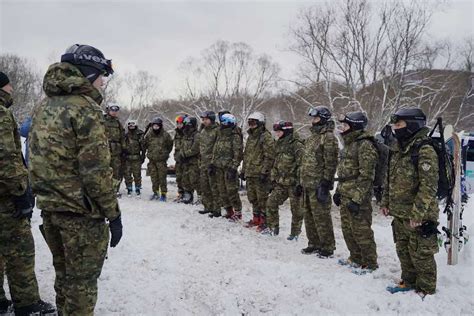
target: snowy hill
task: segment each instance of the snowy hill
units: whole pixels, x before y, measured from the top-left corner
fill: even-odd
[[[436,258],[438,265],[438,290],[436,295],[428,296],[423,302],[416,293],[391,294],[385,291],[385,286],[397,281],[400,275],[400,269],[392,239],[390,220],[379,215],[374,216],[374,227],[380,268],[371,275],[359,276],[352,274],[349,269],[337,265],[337,259],[349,256],[341,234],[338,210],[333,210],[337,243],[335,258],[326,260],[300,254],[300,249],[306,247],[307,241],[304,232],[297,243],[285,240],[289,232],[290,218],[289,204],[285,204],[281,211],[280,237],[261,236],[254,231],[221,218],[213,220],[196,212],[201,207],[151,201],[146,198],[151,194],[149,178],[144,177],[144,199],[123,197],[120,201],[124,224],[124,237],[118,247],[110,250],[99,283],[99,297],[95,315],[333,315],[377,314],[386,315],[404,314],[431,315],[448,315],[473,314],[474,308],[473,288],[474,284],[473,251],[473,241],[465,247],[460,256],[460,265],[446,266],[446,252],[442,248]],[[32,222],[36,246],[36,270],[43,299],[54,302],[54,272],[50,253],[38,229],[41,219],[37,210]],[[474,200],[465,212],[465,223],[471,233],[474,228]],[[242,195],[246,221],[251,216],[246,197]],[[170,198],[175,197],[176,187],[170,184]]]

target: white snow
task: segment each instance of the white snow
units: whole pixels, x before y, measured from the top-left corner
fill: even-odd
[[[95,315],[256,315],[260,314],[277,315],[343,315],[370,314],[393,315],[399,314],[428,315],[448,315],[473,314],[474,308],[473,241],[467,244],[460,255],[460,263],[456,266],[446,266],[446,251],[442,248],[436,256],[438,266],[438,292],[422,301],[418,295],[412,292],[392,295],[385,290],[386,286],[397,281],[400,276],[400,269],[392,239],[390,219],[374,214],[373,228],[375,232],[380,269],[369,275],[359,276],[352,274],[349,269],[337,265],[337,259],[348,255],[341,233],[338,211],[333,210],[337,243],[336,258],[326,260],[300,254],[300,249],[306,247],[307,241],[304,232],[297,243],[285,240],[289,232],[290,214],[288,202],[281,209],[280,236],[272,237],[258,235],[255,231],[221,218],[213,220],[196,212],[200,207],[177,204],[147,201],[151,194],[149,178],[144,176],[144,193],[142,199],[123,197],[120,201],[124,225],[124,236],[118,247],[110,250],[99,283],[99,295]],[[43,300],[54,302],[54,272],[49,251],[38,229],[41,220],[37,211],[32,223],[36,246],[36,270]],[[474,220],[474,196],[466,210],[464,223],[472,232]],[[247,198],[243,196],[246,221],[251,215]],[[174,198],[176,190],[174,183],[170,183],[170,199]]]

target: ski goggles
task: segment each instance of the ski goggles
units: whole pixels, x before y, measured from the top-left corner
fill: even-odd
[[[273,130],[276,131],[288,130],[293,129],[293,124],[290,122],[282,121],[276,122],[278,123],[273,124]]]
[[[395,124],[400,121],[403,120],[411,120],[426,121],[426,117],[424,116],[405,116],[394,114],[390,116],[390,122],[391,124]]]
[[[116,112],[118,112],[120,109],[121,108],[117,105],[113,105],[109,107],[109,111]]]

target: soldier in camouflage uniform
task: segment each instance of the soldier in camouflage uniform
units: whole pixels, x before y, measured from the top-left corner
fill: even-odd
[[[338,264],[361,268],[357,273],[366,273],[378,269],[376,247],[373,231],[371,227],[372,221],[372,199],[373,185],[378,157],[378,152],[374,144],[375,140],[371,134],[365,130],[368,122],[367,117],[364,112],[349,112],[339,121],[342,123],[341,134],[344,143],[344,147],[338,169],[338,186],[334,198],[335,205],[340,206],[341,224],[343,235],[350,254],[349,259],[340,259]]]
[[[338,143],[334,134],[335,124],[331,117],[331,113],[327,107],[323,106],[318,106],[309,110],[309,115],[312,119],[311,136],[305,141],[300,173],[301,183],[304,189],[304,219],[307,238],[308,236],[308,247],[301,250],[303,254],[317,253],[319,257],[324,258],[333,255],[335,248],[335,240],[332,220],[331,215],[331,197],[329,192],[333,187],[333,183],[338,161]]]
[[[253,218],[247,223],[247,227],[263,225],[265,222],[265,214],[266,204],[270,189],[270,175],[273,164],[275,152],[275,145],[271,134],[265,127],[265,118],[263,114],[259,112],[254,112],[248,118],[248,138],[246,144],[244,153],[242,170],[240,175],[242,180],[246,180],[247,194],[249,201],[252,205],[253,214]]]
[[[236,126],[236,118],[231,114],[222,114],[220,121],[220,127],[217,134],[217,138],[213,150],[213,155],[211,163],[208,167],[209,176],[215,176],[219,193],[219,205],[224,207],[226,211],[225,217],[233,221],[240,221],[242,217],[241,210],[242,206],[239,194],[239,182],[237,170],[242,160],[243,151],[242,136]]]
[[[103,101],[99,89],[103,83],[103,76],[113,73],[110,60],[106,59],[100,51],[91,46],[75,44],[62,55],[60,63],[52,64],[45,75],[43,85],[46,97],[34,111],[29,147],[30,153],[30,172],[33,190],[37,197],[37,205],[42,211],[44,236],[52,254],[56,276],[55,285],[57,306],[61,315],[93,315],[97,297],[97,280],[101,272],[107,251],[110,231],[111,237],[110,246],[115,247],[122,237],[122,223],[112,179],[113,174],[110,165],[110,153],[104,124],[104,120],[99,104]]]
[[[130,120],[127,124],[127,131],[125,135],[125,151],[126,155],[125,162],[125,171],[124,175],[125,179],[125,183],[127,188],[127,194],[131,195],[133,191],[133,182],[135,182],[135,191],[138,197],[141,195],[142,180],[141,175],[141,167],[143,163],[145,158],[145,154],[143,148],[143,140],[144,132],[138,128],[136,121]]]
[[[199,133],[197,129],[197,118],[188,116],[184,119],[183,124],[184,126],[183,131],[184,133],[182,141],[182,147],[178,158],[182,165],[183,179],[183,185],[184,193],[182,202],[186,204],[192,203],[194,195],[194,190],[199,191],[199,155],[200,151],[199,138]]]
[[[119,191],[121,182],[123,177],[123,173],[125,164],[125,151],[126,147],[125,140],[125,132],[123,127],[118,118],[118,113],[120,109],[118,105],[109,105],[105,108],[107,112],[104,117],[105,125],[109,146],[111,158],[111,166],[113,170],[113,177],[116,181],[114,182],[116,191],[119,197],[120,197]]]
[[[147,166],[147,171],[151,178],[153,194],[150,200],[159,200],[165,203],[167,196],[167,161],[173,146],[173,140],[169,133],[163,129],[163,123],[162,119],[157,117],[152,120],[151,127],[145,135],[144,138],[144,148],[149,162]]]
[[[392,228],[398,257],[401,262],[401,283],[387,289],[392,292],[405,291],[414,289],[422,296],[435,293],[436,289],[437,269],[434,254],[438,252],[437,237],[437,229],[439,214],[439,210],[436,198],[438,183],[438,157],[427,136],[426,117],[420,108],[399,109],[391,118],[392,128],[398,143],[392,148],[389,164],[387,190],[384,191],[381,207],[383,214],[393,216]],[[413,161],[412,153],[415,147],[419,147],[417,161]]]
[[[272,190],[267,200],[266,217],[266,227],[263,229],[262,234],[271,235],[279,235],[279,208],[289,197],[292,215],[292,219],[290,235],[290,240],[301,233],[301,229],[303,218],[301,200],[303,189],[300,184],[299,173],[303,151],[303,143],[299,138],[297,134],[293,132],[293,126],[292,122],[278,121],[273,127],[278,139],[275,146],[275,159],[271,173]]]
[[[201,214],[209,214],[210,217],[221,217],[221,212],[219,202],[219,197],[217,183],[215,175],[210,175],[208,169],[212,162],[213,149],[216,142],[218,131],[218,126],[216,123],[216,114],[212,111],[206,111],[201,115],[202,123],[202,128],[200,132],[200,186],[204,210],[198,212]]]
[[[178,191],[178,195],[175,201],[181,203],[184,191],[182,181],[183,175],[182,168],[182,164],[179,160],[180,155],[182,147],[182,140],[184,135],[183,130],[183,126],[184,128],[183,122],[187,115],[178,115],[175,120],[176,124],[174,140],[174,150],[175,170],[176,180]]]
[[[16,315],[25,315],[35,312],[54,312],[54,308],[50,304],[40,301],[37,281],[35,273],[35,250],[33,237],[31,232],[30,223],[34,201],[31,191],[28,187],[28,173],[22,156],[20,136],[15,119],[9,108],[13,103],[11,95],[13,88],[6,74],[0,71],[0,257],[1,289],[0,306],[5,312],[9,307],[11,302],[7,300],[3,291],[4,271],[5,271]]]

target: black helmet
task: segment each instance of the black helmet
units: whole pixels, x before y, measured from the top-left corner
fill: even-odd
[[[326,121],[330,119],[331,117],[331,113],[328,107],[324,106],[317,106],[313,108],[311,108],[309,109],[308,114],[309,116],[314,117],[320,117],[322,121]]]
[[[401,108],[396,113],[391,116],[390,123],[394,124],[402,120],[406,122],[407,126],[407,131],[412,135],[419,131],[422,128],[426,126],[426,116],[423,111],[419,108]]]
[[[100,75],[108,76],[114,73],[112,66],[111,60],[105,58],[101,51],[93,47],[88,45],[74,44],[66,50],[65,54],[61,55],[61,62],[66,62],[75,65],[81,72],[91,83],[95,81]]]
[[[365,112],[357,111],[353,112],[350,112],[346,114],[343,118],[339,120],[339,122],[348,124],[350,126],[350,130],[346,132],[352,131],[359,130],[364,130],[368,124],[368,120],[366,115]]]
[[[197,125],[197,118],[188,116],[184,118],[183,122],[184,128],[196,127]]]
[[[209,119],[214,123],[216,119],[216,113],[212,111],[207,111],[203,112],[200,116],[200,118],[207,118]]]
[[[160,126],[163,126],[163,120],[161,118],[157,117],[156,117],[152,119],[151,123],[152,125],[156,124]]]

